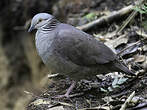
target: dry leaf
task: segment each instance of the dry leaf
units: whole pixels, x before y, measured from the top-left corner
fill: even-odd
[[[146,56],[142,55],[135,55],[134,57],[134,61],[138,63],[144,62],[146,58]]]
[[[56,106],[58,107],[54,107],[47,110],[66,110],[62,107],[64,106]]]
[[[107,41],[107,42],[104,43],[116,53],[115,50],[116,47],[122,44],[126,44],[128,42],[128,38],[125,36],[127,35],[123,35],[115,39]]]

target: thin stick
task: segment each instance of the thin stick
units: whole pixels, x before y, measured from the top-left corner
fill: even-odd
[[[137,14],[138,12],[137,11],[133,11],[131,14],[125,21],[122,25],[117,31],[116,34],[119,34],[128,24]]]
[[[143,102],[145,103],[142,103],[138,105],[135,107],[128,109],[126,110],[139,110],[139,109],[147,107],[147,102]],[[145,109],[144,108],[144,110],[145,110]]]
[[[123,49],[118,53],[116,54],[119,56],[121,56],[122,53],[128,49],[134,46],[135,45],[139,44],[140,43],[142,42],[138,41],[133,44]]]
[[[125,102],[121,107],[120,110],[126,110],[127,105],[128,107],[128,103],[130,103],[130,102],[135,95],[135,91],[133,92],[132,92],[130,96],[129,96]]]
[[[138,13],[135,9],[130,15],[121,26],[117,31],[116,34],[119,34],[128,24],[137,14]],[[139,6],[145,1],[143,0],[139,1],[138,2],[137,4],[136,2],[136,6]]]

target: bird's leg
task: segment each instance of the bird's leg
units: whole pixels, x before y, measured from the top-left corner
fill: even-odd
[[[76,82],[74,80],[68,89],[65,95],[67,97],[69,97],[69,95],[72,91],[76,84]]]
[[[70,96],[69,95],[72,91],[76,84],[76,82],[74,80],[72,83],[65,94],[64,95],[60,95],[55,98],[65,98],[63,97],[69,98]]]

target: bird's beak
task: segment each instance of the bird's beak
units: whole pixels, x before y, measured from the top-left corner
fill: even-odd
[[[30,27],[28,30],[28,32],[32,32],[31,31],[35,29],[33,28],[35,27],[31,26]]]

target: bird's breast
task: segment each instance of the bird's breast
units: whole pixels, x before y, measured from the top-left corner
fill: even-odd
[[[37,41],[35,42],[37,51],[39,55],[42,59],[45,64],[49,56],[51,56],[52,52],[52,48],[50,48],[54,38],[54,35],[51,33],[42,33],[37,31],[35,39]]]

